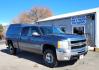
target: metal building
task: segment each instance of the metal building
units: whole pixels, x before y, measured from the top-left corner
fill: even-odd
[[[95,47],[99,48],[99,30],[98,32],[99,28],[99,8],[93,8],[95,9],[91,9],[75,12],[69,13],[60,15],[54,16],[41,20],[40,20],[37,22],[41,25],[53,25],[58,26],[65,32],[71,34],[76,34],[85,35],[87,37],[88,45],[93,46],[91,47],[97,46]]]

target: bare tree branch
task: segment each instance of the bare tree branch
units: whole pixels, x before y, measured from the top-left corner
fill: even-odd
[[[21,14],[18,18],[13,20],[13,23],[28,23],[37,22],[38,20],[46,18],[52,16],[52,12],[47,8],[41,7],[36,7],[32,8],[29,12],[25,12]]]

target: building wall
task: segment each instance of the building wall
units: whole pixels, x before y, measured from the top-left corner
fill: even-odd
[[[99,10],[97,10],[96,13],[96,18],[95,16],[96,20],[95,24],[96,28],[95,26],[95,33],[96,31],[95,35],[96,33],[95,38],[95,43],[97,48],[99,48]]]
[[[90,14],[82,15],[80,16],[86,16],[86,23],[84,24],[71,24],[71,17],[59,19],[47,21],[41,22],[38,23],[41,25],[53,25],[63,27],[67,28],[66,29],[66,33],[72,34],[73,32],[73,27],[82,26],[86,27],[85,28],[85,34],[87,38],[89,41],[89,45],[94,46],[95,44],[95,19],[92,19],[92,14],[96,14],[94,13]]]

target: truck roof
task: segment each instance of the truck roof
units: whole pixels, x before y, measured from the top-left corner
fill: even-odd
[[[37,25],[31,24],[12,24],[9,26],[15,26],[22,27],[33,26],[41,27],[44,26],[51,26],[52,28],[52,25],[41,25],[35,24]]]
[[[17,26],[22,27],[29,26],[33,26],[33,24],[12,24],[9,26]]]

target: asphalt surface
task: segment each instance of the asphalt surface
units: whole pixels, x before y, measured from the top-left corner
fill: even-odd
[[[71,62],[73,61],[67,62],[59,62],[59,66],[58,66],[54,68],[50,68],[44,65],[43,61],[42,56],[35,54],[22,51],[18,51],[17,55],[16,56],[12,55],[10,55],[6,45],[2,42],[0,42],[0,70],[99,70],[99,52],[91,52],[93,51],[87,52],[89,53],[85,56],[84,57],[83,59],[79,60],[76,62]]]

